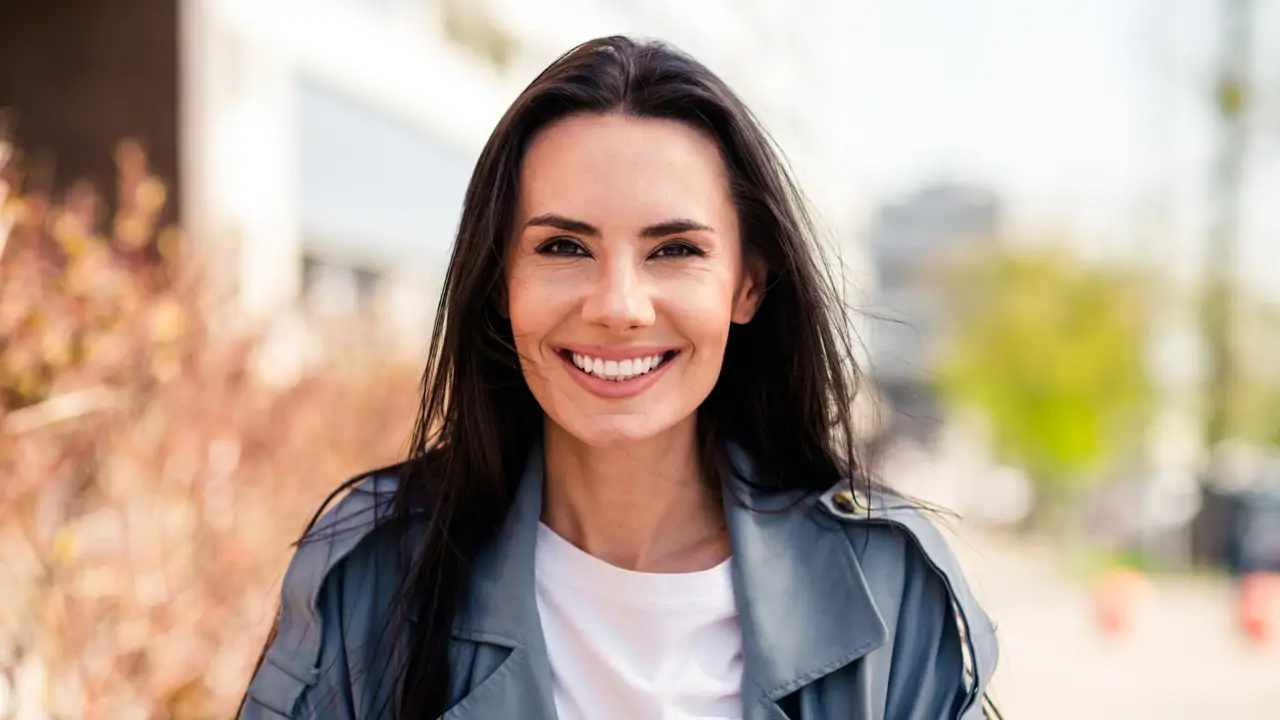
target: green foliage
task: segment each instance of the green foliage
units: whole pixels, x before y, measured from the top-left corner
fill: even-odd
[[[1019,464],[1055,493],[1098,473],[1132,447],[1150,407],[1152,393],[1145,366],[1145,286],[1138,278],[1115,271],[1081,266],[1052,251],[1040,249],[1019,253],[1001,252],[976,259],[949,279],[953,334],[945,350],[940,375],[941,392],[950,405],[979,410],[989,419],[997,453],[1005,460]]]
[[[1280,446],[1280,365],[1275,359],[1280,353],[1280,308],[1259,302],[1235,287],[1231,292],[1229,325],[1224,325],[1225,316],[1219,304],[1227,301],[1224,287],[1212,286],[1206,290],[1206,328],[1214,350],[1224,354],[1227,350],[1232,361],[1222,381],[1209,390],[1215,393],[1206,441],[1213,443],[1232,438],[1265,445]]]

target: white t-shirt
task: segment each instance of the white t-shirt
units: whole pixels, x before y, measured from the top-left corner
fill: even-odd
[[[578,548],[540,524],[535,559],[536,599],[552,671],[555,703],[559,720],[721,720],[742,718],[740,691],[743,662],[741,637],[728,560],[709,570],[684,574],[641,573],[618,568]]]

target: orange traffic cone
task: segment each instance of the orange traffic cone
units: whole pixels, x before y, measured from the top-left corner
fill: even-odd
[[[1094,601],[1096,615],[1104,635],[1110,638],[1117,639],[1129,636],[1133,631],[1141,614],[1149,603],[1154,589],[1149,579],[1139,571],[1127,568],[1115,568],[1104,573],[1095,586]]]
[[[1247,574],[1240,582],[1238,601],[1238,618],[1241,628],[1248,639],[1256,644],[1265,645],[1275,641],[1280,632],[1280,573],[1260,571]]]

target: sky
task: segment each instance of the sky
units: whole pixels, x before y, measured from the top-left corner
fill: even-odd
[[[891,198],[937,178],[979,182],[999,190],[1022,217],[1076,226],[1104,252],[1145,255],[1174,273],[1189,273],[1203,264],[1206,190],[1214,142],[1214,118],[1206,102],[1217,45],[1217,0],[862,0],[850,36],[858,61],[851,74],[854,97],[850,129],[855,140],[860,184],[869,198]],[[1280,124],[1272,119],[1250,158],[1253,167],[1240,264],[1252,285],[1280,299],[1280,204],[1273,200],[1280,185],[1275,146]],[[1259,67],[1269,66],[1264,37],[1280,37],[1280,1],[1257,0]],[[1260,81],[1280,90],[1280,73],[1261,73]]]
[[[1135,71],[1116,0],[1077,0],[1067,3],[978,0],[896,0],[873,3],[857,34],[864,67],[858,72],[865,146],[861,154],[868,179],[889,191],[907,188],[932,173],[961,172],[1030,191],[1049,192],[1078,184],[1083,173],[1091,183],[1115,187],[1127,173],[1136,113],[1129,96]],[[1090,159],[1101,154],[1122,162],[1099,164]]]

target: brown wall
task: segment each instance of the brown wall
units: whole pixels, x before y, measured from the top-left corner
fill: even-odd
[[[143,142],[154,170],[173,190],[178,174],[178,69],[177,0],[0,0],[0,108],[8,112],[11,128],[33,182],[62,188],[78,178],[89,178],[111,198],[115,197],[113,151],[120,140],[130,136]],[[177,192],[170,192],[171,202],[176,202]]]

